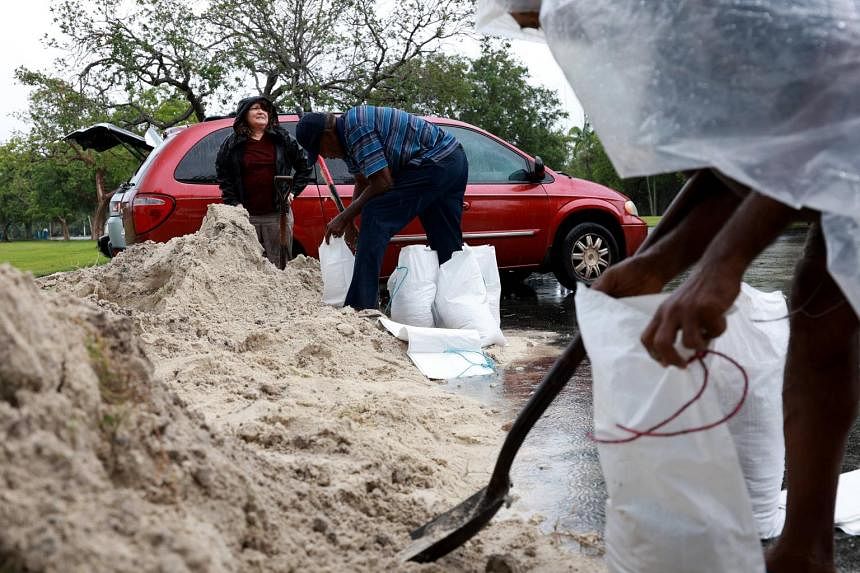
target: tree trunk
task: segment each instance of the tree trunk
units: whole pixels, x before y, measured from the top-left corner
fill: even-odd
[[[68,223],[66,217],[57,217],[61,225],[63,240],[66,241],[70,240],[70,235]]]
[[[11,222],[7,222],[4,226],[3,231],[3,241],[6,242],[10,242],[9,235],[9,231],[12,224]]]
[[[650,214],[653,215],[658,215],[657,194],[657,183],[655,180],[653,188],[651,185],[650,178],[646,176],[646,188],[649,206]]]
[[[92,218],[92,238],[97,240],[103,229],[108,215],[109,204],[112,194],[105,189],[105,175],[103,167],[96,170],[95,178],[97,197],[97,204],[95,212]]]

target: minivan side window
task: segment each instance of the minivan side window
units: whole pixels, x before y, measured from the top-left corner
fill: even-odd
[[[174,177],[177,181],[198,184],[217,184],[217,179],[215,161],[220,146],[232,131],[232,127],[225,127],[209,134],[201,139],[186,153],[177,166],[174,172]]]
[[[452,134],[462,145],[468,161],[468,183],[504,183],[528,181],[529,166],[526,158],[487,136],[472,130],[456,126],[447,126],[440,126]]]

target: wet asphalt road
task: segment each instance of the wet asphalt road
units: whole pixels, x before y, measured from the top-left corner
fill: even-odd
[[[545,518],[540,527],[547,532],[569,532],[575,535],[603,531],[606,494],[595,445],[585,437],[592,426],[590,367],[585,362],[532,431],[518,454],[511,474],[516,498],[511,510],[526,516],[539,515]],[[533,338],[542,348],[537,357],[506,365],[496,377],[470,378],[449,382],[450,390],[476,396],[513,420],[554,361],[553,356],[546,357],[547,346],[552,347],[549,354],[558,355],[577,331],[572,293],[559,285],[552,275],[533,274],[523,283],[506,287],[501,304],[502,328]],[[786,232],[752,264],[745,277],[747,283],[767,291],[780,290],[789,295],[794,266],[800,255],[806,235],[805,229],[797,228]],[[852,538],[836,530],[837,564],[841,572],[860,572],[860,538]],[[860,468],[860,424],[854,424],[842,472]],[[590,551],[588,544],[577,546],[583,551]]]

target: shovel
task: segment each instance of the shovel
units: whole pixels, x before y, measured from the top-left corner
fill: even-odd
[[[503,504],[509,505],[511,500],[509,493],[511,485],[509,473],[516,454],[531,429],[573,375],[586,354],[581,337],[578,333],[546,375],[529,401],[517,417],[506,438],[498,457],[488,485],[452,509],[411,532],[412,543],[399,553],[401,561],[431,562],[447,554],[467,541],[486,525]],[[699,171],[690,178],[673,201],[659,223],[642,244],[639,250],[644,250],[675,228],[700,200],[706,190],[699,183],[700,179],[711,174]]]
[[[341,198],[337,190],[332,177],[325,162],[323,161],[318,161],[318,164],[334,201],[339,213],[344,211],[345,208]]]
[[[274,177],[275,185],[278,190],[280,207],[279,212],[279,263],[278,268],[284,270],[287,262],[291,257],[291,247],[287,232],[288,212],[290,208],[289,199],[289,195],[292,189],[293,177],[289,176],[276,175]],[[285,185],[277,185],[280,183],[285,183]]]

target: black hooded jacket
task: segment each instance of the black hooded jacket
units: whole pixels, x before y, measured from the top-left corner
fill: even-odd
[[[239,133],[238,129],[247,112],[254,103],[265,101],[274,112],[272,116],[272,127],[265,132],[273,140],[276,156],[275,171],[277,175],[290,175],[293,170],[293,185],[291,191],[297,197],[313,179],[313,166],[309,165],[305,152],[284,128],[280,127],[274,105],[262,95],[243,99],[238,103],[234,124],[234,132],[227,137],[220,147],[216,160],[216,173],[224,204],[237,205],[245,202],[246,195],[243,183],[242,170],[242,159],[248,137]],[[280,195],[286,193],[285,184],[279,182],[274,202],[276,209],[280,208]]]

